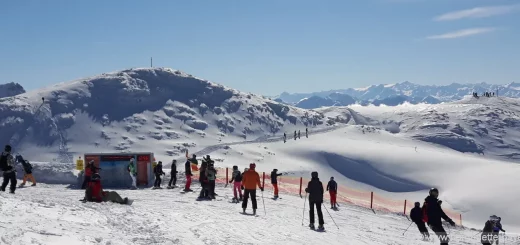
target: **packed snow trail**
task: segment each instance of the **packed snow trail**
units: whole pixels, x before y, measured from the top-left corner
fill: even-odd
[[[401,235],[410,223],[405,217],[393,214],[375,213],[370,210],[344,204],[336,211],[329,210],[340,229],[337,229],[326,210],[323,210],[326,232],[316,232],[308,229],[308,204],[305,213],[304,227],[301,225],[304,200],[298,197],[281,195],[282,199],[272,200],[272,191],[266,190],[263,194],[268,215],[264,215],[261,192],[258,192],[258,217],[241,214],[241,204],[231,203],[232,193],[231,188],[218,187],[216,193],[220,195],[214,201],[196,201],[197,193],[180,194],[180,188],[155,190],[144,189],[132,191],[128,190],[117,190],[123,197],[127,196],[135,200],[131,206],[108,203],[84,203],[77,201],[83,197],[83,190],[68,189],[62,185],[51,185],[39,184],[38,187],[30,187],[19,189],[15,195],[0,192],[0,244],[10,245],[25,244],[73,245],[78,244],[125,245],[134,244],[307,244],[415,244],[438,244],[438,239],[434,243],[421,240],[421,236],[412,225],[405,236]],[[477,244],[477,237],[470,237],[476,233],[470,230],[451,229],[452,244]],[[252,213],[250,202],[246,212]],[[195,182],[194,191],[199,186]]]

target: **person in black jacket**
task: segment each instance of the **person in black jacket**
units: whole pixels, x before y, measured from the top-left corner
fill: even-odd
[[[495,242],[497,245],[500,244],[499,239],[499,233],[500,231],[504,232],[506,231],[502,228],[501,221],[501,217],[497,217],[497,220],[493,229],[494,235],[496,235],[496,240]]]
[[[497,222],[498,218],[494,215],[490,217],[488,221],[486,221],[485,226],[481,234],[481,243],[484,245],[489,245],[493,244],[494,240],[498,242],[498,235],[493,232]]]
[[[321,208],[323,201],[324,189],[322,183],[318,177],[318,172],[311,172],[311,181],[309,181],[308,186],[305,190],[309,195],[309,206],[310,208],[309,213],[310,219],[310,223],[309,227],[314,230],[314,220],[315,222],[314,213],[314,207],[316,206],[319,222],[318,230],[324,230],[324,223],[323,216]]]
[[[440,241],[441,241],[441,245],[445,244],[449,244],[449,238],[442,225],[441,218],[451,224],[449,225],[455,226],[455,224],[444,212],[439,204],[438,200],[439,192],[436,188],[431,188],[429,194],[430,195],[425,198],[425,202],[423,206],[423,214],[426,214],[423,217],[430,227],[434,233],[438,236]]]
[[[278,198],[278,186],[277,177],[283,175],[282,173],[278,174],[277,171],[278,171],[277,169],[273,169],[273,171],[271,173],[271,184],[273,185],[274,191],[274,198]]]
[[[207,162],[205,161],[203,161],[199,170],[200,175],[199,176],[199,181],[201,185],[201,190],[198,198],[200,199],[209,197],[209,187],[210,189],[209,181],[207,177],[206,173],[208,166]]]
[[[420,232],[423,236],[424,239],[429,238],[429,233],[423,220],[422,210],[421,209],[420,204],[419,202],[415,202],[415,206],[410,212],[410,217],[412,221],[416,224]]]
[[[10,181],[10,192],[11,194],[15,194],[17,180],[16,178],[15,159],[11,153],[12,149],[10,145],[6,145],[0,157],[0,170],[3,171],[3,181],[1,186],[0,191],[5,192],[6,188]]]
[[[162,181],[162,180],[160,176],[165,174],[162,169],[162,163],[160,160],[154,169],[155,178],[154,188],[161,188],[160,185]]]
[[[168,188],[175,188],[177,179],[176,174],[177,174],[176,165],[177,161],[176,160],[172,160],[171,169],[171,178],[168,185]]]
[[[337,184],[334,179],[334,177],[331,177],[330,180],[327,185],[326,190],[329,191],[330,196],[331,208],[332,209],[336,209],[337,207],[336,197],[337,193]]]
[[[190,160],[187,160],[185,164],[185,170],[186,182],[184,190],[185,192],[189,192],[194,191],[190,189],[191,184],[193,175],[191,171],[191,164]]]

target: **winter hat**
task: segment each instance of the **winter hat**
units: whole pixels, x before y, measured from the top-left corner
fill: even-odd
[[[255,163],[251,163],[250,166],[250,168],[248,168],[254,170],[256,168],[256,164]]]
[[[238,170],[238,166],[234,165],[233,168],[233,170]]]
[[[436,193],[438,197],[439,193],[438,189],[434,188],[431,188],[429,192],[429,195],[433,195],[431,194]]]
[[[420,203],[419,202],[415,202],[415,207],[419,207],[420,205]]]
[[[12,148],[10,145],[5,145],[4,151],[5,150],[7,152],[11,152]]]
[[[172,159],[172,164],[178,163],[176,162],[178,161],[174,159],[173,161]]]
[[[273,169],[273,172],[277,172],[278,170],[277,169]]]
[[[318,178],[318,172],[314,171],[316,172],[312,172],[311,175],[312,178]]]

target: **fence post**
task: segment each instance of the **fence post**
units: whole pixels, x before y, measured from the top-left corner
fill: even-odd
[[[265,188],[265,172],[263,172],[263,179],[262,184],[262,188]]]
[[[404,205],[404,210],[403,215],[407,216],[406,215],[406,209],[407,201],[405,198]]]
[[[373,209],[373,192],[371,192],[371,201],[370,208]]]
[[[304,178],[300,177],[300,187],[299,192],[301,199],[302,197],[302,187],[303,179]]]
[[[229,183],[228,174],[228,169],[226,166],[226,184]]]
[[[460,224],[461,227],[462,225],[462,216],[463,215],[459,214]]]

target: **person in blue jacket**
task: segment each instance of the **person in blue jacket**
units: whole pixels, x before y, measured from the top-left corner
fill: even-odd
[[[505,230],[503,230],[502,226],[500,222],[501,222],[501,217],[498,217],[498,219],[495,224],[493,228],[493,232],[497,239],[496,238],[496,243],[497,245],[500,244],[499,241],[499,233],[500,231],[505,232]]]

